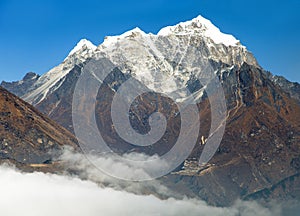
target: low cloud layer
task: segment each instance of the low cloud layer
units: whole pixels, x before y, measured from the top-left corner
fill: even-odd
[[[52,175],[47,175],[42,173],[24,174],[10,168],[2,168],[0,170],[0,186],[1,196],[0,201],[1,215],[6,215],[15,216],[19,215],[28,216],[38,216],[42,215],[47,216],[66,216],[64,215],[80,216],[84,215],[91,216],[108,215],[106,216],[122,215],[126,216],[145,215],[204,215],[208,214],[217,215],[235,215],[234,210],[209,207],[203,202],[195,200],[174,200],[176,199],[161,200],[153,196],[140,196],[108,188],[100,188],[94,183],[64,176]]]
[[[177,199],[171,198],[162,200],[152,195],[136,195],[127,191],[104,187],[89,180],[82,180],[75,177],[54,175],[41,173],[22,173],[11,167],[3,166],[0,169],[0,192],[1,190],[0,203],[1,215],[21,216],[66,216],[64,215],[80,216],[84,215],[89,216],[117,216],[121,215],[126,216],[174,216],[187,215],[192,216],[207,215],[220,216],[277,216],[282,215],[280,205],[270,208],[265,208],[254,202],[248,202],[238,201],[234,206],[226,208],[221,208],[209,206],[204,202],[200,200],[183,198],[184,199]],[[109,182],[108,178],[101,177],[103,181]],[[95,174],[89,173],[90,177],[96,178]],[[84,164],[82,168],[88,168]]]
[[[189,199],[168,189],[157,181],[136,182],[119,180],[103,173],[86,158],[86,156],[74,152],[70,149],[66,149],[60,158],[69,171],[62,175],[48,174],[36,172],[34,173],[24,173],[12,167],[6,166],[0,166],[0,209],[1,215],[20,216],[64,216],[68,215],[77,216],[120,216],[179,216],[183,215],[194,216],[263,216],[275,216],[288,215],[282,212],[282,205],[277,204],[271,205],[267,208],[260,205],[256,202],[237,201],[232,207],[223,208],[210,206],[201,200],[195,199]],[[138,174],[147,175],[147,171],[140,169],[141,170],[132,169],[129,164],[124,164],[117,160],[107,157],[89,157],[95,165],[100,163],[119,171],[129,176]],[[140,159],[146,155],[126,155],[132,159]],[[291,216],[298,215],[291,212]],[[152,195],[144,195],[150,193],[150,190]]]
[[[75,152],[70,149],[65,149],[63,153],[59,159],[64,162],[64,166],[76,174],[79,178],[87,180],[94,182],[103,187],[109,187],[119,191],[122,190],[136,194],[144,194],[148,191],[161,197],[170,197],[183,198],[183,196],[170,190],[164,186],[159,182],[155,180],[139,182],[129,181],[124,181],[109,175],[109,173],[104,173],[97,165],[99,164],[107,170],[111,170],[118,171],[121,176],[138,176],[136,175],[146,176],[148,175],[147,171],[141,168],[137,168],[129,163],[124,163],[119,161],[113,157],[104,156],[102,157],[97,157],[89,155],[88,158],[84,155]],[[149,156],[138,154],[132,154],[125,156],[132,160],[136,160],[149,159]],[[165,163],[163,161],[156,163],[156,166],[160,166]],[[70,176],[70,173],[65,174]]]

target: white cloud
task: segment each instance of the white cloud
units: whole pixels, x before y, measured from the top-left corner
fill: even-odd
[[[0,214],[12,216],[64,216],[68,215],[77,216],[103,216],[160,216],[175,216],[183,215],[194,216],[211,215],[216,216],[220,215],[225,216],[235,216],[239,215],[246,216],[273,216],[280,215],[280,208],[269,209],[265,208],[254,202],[246,202],[238,201],[233,207],[225,208],[221,208],[209,206],[204,202],[200,200],[186,198],[181,200],[172,198],[162,200],[152,195],[136,195],[131,193],[110,188],[101,187],[97,184],[90,181],[84,181],[74,177],[40,173],[22,173],[12,168],[2,166],[0,169],[0,189],[1,193],[0,198]]]
[[[226,210],[220,208],[208,207],[204,202],[195,200],[174,200],[176,199],[161,200],[153,196],[140,196],[129,193],[108,188],[100,188],[94,183],[64,176],[53,175],[49,175],[41,173],[24,174],[10,168],[2,168],[0,170],[0,189],[1,193],[0,200],[0,207],[1,215],[20,216],[41,216],[39,215],[48,216],[63,216],[67,215],[78,216],[95,216],[103,215],[107,216],[122,215],[126,216],[145,215],[195,215],[211,213],[214,215],[224,215],[224,211],[229,215],[233,215],[230,210]]]
[[[106,174],[99,169],[96,165],[101,163],[101,167],[106,166],[106,170],[110,170],[109,169],[117,171],[123,176],[134,176],[138,175],[147,176],[147,171],[142,169],[138,169],[134,166],[130,166],[130,163],[125,164],[112,157],[105,156],[101,157],[89,156],[88,158],[84,155],[75,152],[70,149],[65,149],[62,156],[61,155],[60,160],[64,161],[64,165],[76,173],[76,175],[82,179],[86,179],[96,183],[102,186],[110,187],[119,190],[124,190],[137,194],[144,194],[144,191],[149,191],[150,189],[153,194],[157,194],[161,196],[168,197],[172,197],[183,198],[183,196],[171,191],[167,188],[155,180],[140,182],[128,181],[120,180]],[[131,154],[130,156],[132,160],[136,159],[137,160],[141,159],[141,157],[149,157],[144,155],[138,154]],[[161,163],[157,163],[156,166],[160,166],[163,162],[162,160]],[[92,160],[92,164],[90,160]]]

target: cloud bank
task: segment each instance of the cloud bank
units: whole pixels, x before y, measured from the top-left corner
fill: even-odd
[[[101,215],[106,216],[160,216],[175,216],[179,215],[200,216],[211,215],[216,216],[220,215],[225,216],[278,216],[282,214],[281,209],[279,205],[269,209],[261,206],[255,202],[248,202],[238,201],[234,206],[226,208],[221,208],[209,206],[203,201],[194,199],[177,199],[171,198],[163,200],[151,195],[138,195],[124,191],[106,187],[102,187],[92,181],[84,180],[74,177],[40,173],[23,173],[7,166],[0,166],[0,189],[1,193],[0,200],[0,207],[1,215],[18,216],[20,215],[25,216],[64,216],[68,215],[77,216],[97,216]]]
[[[126,216],[145,215],[200,215],[211,213],[214,215],[224,215],[224,211],[228,215],[234,215],[232,210],[209,207],[203,202],[195,200],[174,200],[176,199],[161,200],[153,196],[141,196],[108,188],[101,188],[94,183],[64,176],[53,175],[49,175],[41,173],[24,174],[12,169],[2,167],[0,170],[0,186],[1,196],[0,201],[1,215],[6,215],[15,216],[19,215],[26,216],[38,216],[42,215],[47,216],[66,216],[64,215],[80,216],[84,215],[89,216],[103,215],[112,216],[122,215]]]

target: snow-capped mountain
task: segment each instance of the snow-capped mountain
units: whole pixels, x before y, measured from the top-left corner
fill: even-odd
[[[105,53],[107,57],[123,71],[128,72],[135,78],[144,84],[149,88],[156,91],[165,92],[177,91],[186,85],[191,75],[198,77],[201,72],[201,67],[207,66],[207,61],[211,60],[232,66],[233,65],[241,65],[245,62],[251,65],[259,66],[252,54],[232,36],[223,33],[208,20],[200,16],[192,20],[174,26],[162,28],[157,35],[151,34],[147,34],[138,28],[136,28],[119,36],[107,37],[104,42],[96,49]],[[154,84],[156,79],[159,85]]]
[[[34,105],[38,104],[49,95],[62,85],[66,76],[75,65],[80,65],[97,54],[102,53],[115,64],[125,73],[129,73],[135,78],[144,84],[150,89],[162,92],[168,92],[177,91],[186,86],[191,76],[198,76],[201,71],[200,64],[205,65],[210,60],[231,66],[234,65],[240,66],[245,62],[251,65],[259,66],[252,54],[243,46],[233,36],[223,33],[208,20],[199,16],[191,21],[184,22],[174,26],[166,27],[160,30],[157,35],[151,33],[147,34],[138,28],[129,31],[119,36],[109,36],[105,38],[104,42],[97,47],[87,40],[83,39],[78,43],[62,63],[40,77],[35,83],[31,84],[25,92],[15,92],[19,96]],[[179,92],[179,96],[184,96],[185,92]],[[10,88],[7,84],[3,84],[4,87]],[[158,85],[152,80],[157,80]]]
[[[21,81],[12,83],[1,83],[4,87],[20,96],[69,130],[73,132],[72,119],[72,102],[75,85],[82,72],[83,67],[90,61],[101,56],[104,61],[109,61],[117,66],[105,80],[98,96],[96,109],[98,126],[103,136],[112,149],[121,152],[141,151],[152,154],[158,149],[160,154],[166,152],[177,139],[180,122],[175,105],[161,95],[152,93],[140,97],[133,108],[131,118],[132,127],[143,134],[149,130],[148,117],[156,110],[166,114],[168,123],[165,136],[152,147],[139,149],[119,137],[110,118],[111,114],[110,106],[117,87],[129,78],[133,78],[140,84],[158,93],[172,93],[179,102],[187,98],[186,88],[194,94],[200,112],[201,126],[199,139],[191,155],[185,162],[184,169],[173,173],[163,179],[167,184],[201,197],[213,204],[227,204],[239,198],[250,199],[258,196],[266,198],[299,196],[299,190],[293,186],[300,183],[300,126],[299,122],[300,114],[300,88],[298,83],[292,83],[281,77],[277,77],[263,70],[254,57],[234,36],[223,33],[207,19],[200,16],[194,19],[161,29],[157,34],[146,33],[136,28],[118,36],[109,36],[97,47],[85,39],[81,40],[60,65],[41,76],[30,73]],[[217,75],[223,87],[228,110],[226,119],[227,123],[225,133],[218,151],[206,167],[201,167],[192,159],[199,158],[205,144],[205,138],[210,136],[211,115],[210,102],[205,95],[206,87],[199,83],[197,77],[210,79],[212,75]]]

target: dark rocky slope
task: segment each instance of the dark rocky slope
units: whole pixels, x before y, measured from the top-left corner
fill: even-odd
[[[0,88],[0,159],[1,163],[6,162],[10,162],[27,169],[44,168],[51,167],[51,161],[54,155],[65,145],[75,147],[77,146],[75,137],[68,131],[41,113],[35,108],[17,97],[1,87]]]

